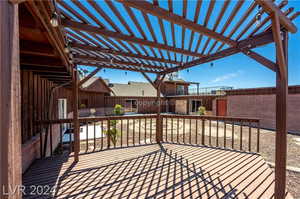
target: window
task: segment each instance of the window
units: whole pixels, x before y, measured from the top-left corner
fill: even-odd
[[[177,85],[176,90],[176,94],[179,95],[184,95],[184,85]]]
[[[202,101],[200,100],[191,100],[190,103],[190,111],[191,113],[195,113],[198,112],[199,108],[202,104]]]
[[[129,99],[125,101],[125,111],[128,112],[136,112],[138,111],[137,106],[137,100],[131,99]]]
[[[63,98],[64,99],[58,99],[58,119],[66,119],[67,117],[67,99]],[[62,127],[63,133],[67,128],[67,124],[63,124]]]

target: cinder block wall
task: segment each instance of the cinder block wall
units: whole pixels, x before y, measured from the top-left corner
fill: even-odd
[[[245,117],[249,117],[258,118],[261,120],[261,127],[275,129],[276,127],[275,112],[276,114],[276,97],[273,93],[268,95],[233,95],[227,96],[227,116]],[[288,94],[288,107],[287,109],[288,113],[288,130],[292,132],[300,132],[300,94]],[[212,112],[216,113],[215,99],[213,105],[214,111]]]

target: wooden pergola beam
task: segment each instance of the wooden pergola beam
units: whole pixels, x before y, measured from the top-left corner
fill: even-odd
[[[162,44],[143,39],[138,38],[136,37],[130,36],[116,32],[110,31],[105,29],[90,25],[78,22],[65,19],[62,19],[62,25],[69,28],[76,30],[83,31],[90,33],[99,34],[104,36],[113,38],[118,39],[129,42],[148,46],[173,52],[187,55],[197,57],[203,57],[203,55],[201,54],[182,49]]]
[[[119,51],[114,50],[105,48],[98,46],[94,46],[81,44],[76,42],[72,42],[71,45],[72,48],[74,48],[91,51],[99,52],[109,54],[117,55],[121,56],[137,58],[146,60],[155,61],[166,63],[175,64],[179,64],[179,62],[174,61],[161,58],[153,57],[142,55],[131,53]]]
[[[286,64],[284,51],[282,42],[281,29],[279,17],[277,14],[273,14],[272,19],[272,30],[275,43],[276,51],[276,55],[278,63],[278,66],[280,74],[281,75],[284,77],[286,76]]]
[[[189,62],[180,66],[173,67],[166,70],[161,73],[169,73],[188,68],[198,65],[216,60],[222,58],[235,54],[242,52],[243,50],[246,52],[251,49],[271,43],[274,41],[272,32],[268,31],[270,32],[266,32],[262,33],[250,38],[248,38],[237,43],[236,47],[231,47],[221,51],[202,58]],[[277,67],[272,67],[275,65],[268,63],[270,64],[266,64],[274,71],[278,70],[277,69]]]
[[[98,67],[88,75],[81,80],[78,84],[78,87],[80,87],[91,78],[96,74],[103,68],[100,67]]]
[[[20,58],[20,64],[35,66],[44,67],[42,66],[51,67],[62,67],[65,65],[60,61],[62,60],[52,57],[38,56],[40,57],[34,56],[26,56],[22,55]]]
[[[140,69],[127,67],[125,66],[123,67],[110,65],[106,65],[102,63],[93,63],[82,61],[76,61],[75,63],[79,65],[92,66],[106,68],[116,69],[120,70],[131,71],[138,72],[153,73],[157,74],[161,72],[160,71],[152,70]]]
[[[166,69],[165,67],[153,65],[148,65],[140,63],[130,62],[125,61],[121,61],[114,59],[107,59],[98,57],[94,57],[83,55],[74,55],[74,59],[76,60],[91,61],[95,61],[99,62],[115,64],[126,65],[135,66],[144,68],[159,69],[163,70]]]
[[[120,2],[125,5],[135,8],[143,12],[148,13],[149,13],[160,18],[179,25],[183,27],[207,36],[221,42],[231,45],[229,46],[233,46],[237,43],[236,42],[220,34],[194,22],[186,19],[169,11],[159,7],[158,5],[154,5],[150,3],[145,1],[125,0],[117,0]]]
[[[243,48],[242,52],[247,56],[253,59],[264,66],[270,69],[271,70],[276,72],[277,70],[277,64],[265,57],[251,50],[244,50]]]
[[[278,17],[280,24],[284,26],[289,32],[293,33],[297,32],[297,28],[292,22],[271,0],[256,0],[256,1],[265,11],[269,13],[269,15],[274,15],[275,13]]]
[[[155,84],[145,72],[141,72],[141,73],[148,81],[155,89],[157,88]]]
[[[52,46],[42,43],[35,42],[22,40],[20,42],[20,53],[23,54],[33,55],[40,56],[47,56],[51,57],[55,56],[54,50],[53,50]]]

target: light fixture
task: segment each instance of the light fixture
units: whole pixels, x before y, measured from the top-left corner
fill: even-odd
[[[55,12],[54,11],[50,20],[51,25],[54,27],[58,27],[59,23],[58,22],[58,14]]]
[[[125,75],[127,76],[127,71],[125,71]]]
[[[103,70],[104,74],[106,71],[104,68]]]
[[[261,24],[262,9],[262,8],[259,4],[258,8],[258,12],[255,17],[256,21],[255,20],[256,26],[260,26]]]
[[[187,73],[189,73],[189,69],[187,69]]]
[[[214,67],[212,66],[214,65],[212,61],[210,64],[211,67]]]
[[[70,53],[70,46],[69,41],[70,40],[66,39],[66,42],[64,50],[65,53]]]

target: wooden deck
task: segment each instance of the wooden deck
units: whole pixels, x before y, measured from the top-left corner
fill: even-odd
[[[53,198],[49,195],[37,196],[36,194],[30,195],[31,185],[44,185],[55,186],[55,198],[272,198],[274,193],[274,174],[261,156],[256,154],[207,147],[173,144],[165,144],[159,145],[157,144],[116,149],[109,150],[81,155],[79,163],[73,165],[73,156],[56,157],[36,162],[26,173],[23,178],[23,184],[27,186],[27,192],[24,198]],[[286,198],[292,198],[288,193]]]

